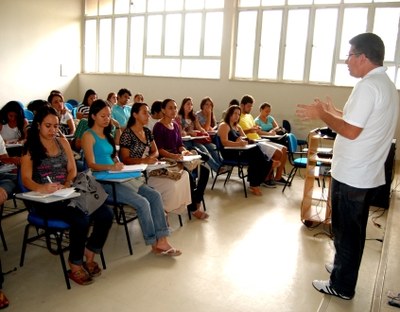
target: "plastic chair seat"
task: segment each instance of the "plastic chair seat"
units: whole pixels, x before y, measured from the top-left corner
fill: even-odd
[[[35,213],[34,212],[30,212],[27,219],[29,223],[35,226],[43,228],[45,227],[50,228],[54,230],[59,230],[64,231],[69,229],[69,224],[61,220],[57,219],[43,219],[45,218],[39,216]]]

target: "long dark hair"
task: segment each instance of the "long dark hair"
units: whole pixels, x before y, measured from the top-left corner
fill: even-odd
[[[25,155],[29,152],[34,167],[39,166],[43,159],[47,158],[46,154],[47,150],[46,149],[41,142],[40,137],[40,133],[39,126],[48,115],[52,115],[56,116],[59,121],[59,115],[55,109],[48,104],[43,106],[39,108],[34,116],[32,123],[28,131],[27,140],[24,146],[23,151],[23,155]]]
[[[212,107],[211,116],[211,122],[210,126],[213,127],[215,126],[215,121],[214,114],[213,109],[214,111],[214,104],[212,100],[209,96],[203,98],[200,104],[200,109],[203,110],[203,108],[206,104],[208,100],[210,102]]]
[[[106,107],[109,108],[108,104],[103,100],[102,99],[98,99],[94,101],[90,107],[89,111],[88,122],[88,128],[92,128],[94,124],[94,120],[91,115],[97,115],[100,111]],[[114,158],[116,155],[116,150],[115,143],[114,139],[111,134],[112,127],[110,122],[108,126],[103,129],[103,133],[105,136],[107,140],[111,145],[113,148],[113,152],[110,157]]]
[[[85,106],[89,106],[88,101],[89,97],[92,95],[96,95],[96,93],[93,89],[89,89],[85,92],[84,97],[82,103]]]
[[[224,118],[224,122],[230,126],[230,119],[233,114],[235,110],[239,110],[240,114],[241,113],[241,109],[240,106],[236,105],[234,105],[230,106],[227,110]]]
[[[193,99],[189,97],[185,97],[182,101],[181,107],[180,108],[178,112],[178,116],[179,114],[182,118],[183,121],[185,118],[184,105],[189,101]],[[194,110],[193,109],[189,112],[188,116],[189,118],[193,123],[196,119],[196,118],[194,114]]]
[[[0,111],[0,122],[4,125],[8,123],[8,112],[12,112],[16,113],[17,123],[17,127],[19,131],[19,135],[21,139],[25,139],[24,127],[24,123],[25,119],[24,112],[22,105],[17,101],[11,101],[6,104],[3,107]]]
[[[138,114],[142,106],[149,106],[145,103],[134,103],[132,106],[131,110],[131,114],[129,120],[128,120],[126,128],[130,128],[132,126],[136,123],[136,119],[133,114],[135,113]]]

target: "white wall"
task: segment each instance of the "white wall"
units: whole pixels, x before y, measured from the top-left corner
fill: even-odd
[[[0,0],[0,40],[1,44],[0,53],[0,107],[11,100],[19,100],[26,104],[30,101],[39,98],[47,98],[50,91],[55,88],[63,91],[66,97],[75,97],[78,92],[78,84],[77,75],[80,71],[82,0],[42,0],[38,1],[24,0]],[[62,63],[67,77],[60,77],[60,67]]]

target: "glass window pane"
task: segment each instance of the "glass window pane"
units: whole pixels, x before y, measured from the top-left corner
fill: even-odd
[[[279,58],[281,36],[282,10],[274,10],[272,11],[264,11],[263,16],[261,38],[261,45],[260,50],[259,65],[258,78],[263,79],[276,79],[277,75]]]
[[[349,40],[355,36],[366,31],[368,10],[365,8],[347,8],[344,13],[343,22],[341,43],[340,50],[340,60],[346,60],[349,52],[350,47]]]
[[[192,59],[183,59],[182,62],[182,72],[180,76],[190,78],[205,78],[216,79],[220,78],[220,60]]]
[[[202,20],[202,13],[189,13],[185,15],[184,46],[184,56],[200,56],[200,51]]]
[[[142,13],[146,12],[146,0],[136,0],[133,2],[134,1],[130,1],[131,3],[131,7],[130,9],[132,13]]]
[[[222,37],[223,25],[223,12],[212,12],[206,14],[205,28],[204,43],[204,56],[220,56],[221,54]]]
[[[130,47],[129,72],[132,73],[143,74],[143,66],[144,44],[144,16],[138,16],[131,19],[130,43]]]
[[[313,0],[288,0],[288,4],[291,5],[297,5],[312,4]]]
[[[93,16],[97,15],[97,7],[98,1],[96,0],[86,0],[85,3],[85,15],[88,16]]]
[[[239,7],[256,7],[260,5],[260,0],[239,0]]]
[[[131,4],[130,0],[114,0],[114,13],[117,14],[128,14],[130,9],[130,4]]]
[[[165,9],[166,11],[170,11],[181,10],[183,9],[183,0],[166,0]]]
[[[113,3],[112,0],[99,0],[99,15],[108,15],[112,14],[112,7]]]
[[[247,11],[245,12],[240,12],[239,15],[238,30],[236,51],[235,72],[235,77],[246,78],[251,78],[253,74],[254,54],[255,48],[256,24],[257,16],[257,11]]]
[[[127,18],[115,18],[114,37],[114,63],[113,72],[126,73],[127,45]]]
[[[340,0],[314,0],[314,4],[338,4],[342,1]]]
[[[398,29],[400,13],[400,8],[377,8],[375,14],[375,18],[373,30],[374,33],[381,37],[385,45],[385,61],[395,61],[396,44],[399,28]]]
[[[306,48],[308,25],[309,10],[305,9],[298,9],[294,10],[290,10],[288,16],[287,34],[284,64],[283,80],[303,80],[304,72],[305,52]]]
[[[147,36],[146,41],[147,39],[146,53],[149,55],[161,55],[162,25],[163,27],[162,22],[163,18],[162,15],[152,15],[148,17],[147,26]]]
[[[87,20],[85,23],[85,35],[84,58],[84,72],[95,72],[96,70],[96,37],[97,39],[96,30],[96,20]]]
[[[188,10],[194,10],[203,9],[204,7],[204,0],[185,0],[185,9]]]
[[[317,9],[315,15],[314,34],[313,38],[311,63],[310,74],[310,81],[327,82],[331,82],[331,76],[334,52],[335,42],[336,37],[337,9]]]
[[[169,14],[166,16],[165,35],[165,56],[179,56],[180,54],[181,31],[182,15],[180,14]]]
[[[350,3],[354,4],[359,3],[370,3],[374,0],[345,0],[342,2],[346,3]]]
[[[144,74],[146,75],[153,76],[176,77],[180,77],[180,60],[176,59],[165,59],[151,58],[147,58],[146,60],[145,58],[144,70]]]
[[[283,5],[285,4],[285,0],[262,0],[262,5],[265,6],[270,6]]]
[[[349,73],[349,72],[348,68],[346,64],[337,64],[336,68],[335,79],[335,80],[334,84],[338,86],[354,86],[359,80],[359,79],[352,77]]]
[[[224,8],[224,0],[205,0],[205,8],[207,9]]]
[[[164,0],[147,0],[148,2],[147,11],[150,12],[157,12],[164,11]]]
[[[99,49],[98,47],[99,55],[99,72],[111,72],[111,18],[101,19],[99,27]]]

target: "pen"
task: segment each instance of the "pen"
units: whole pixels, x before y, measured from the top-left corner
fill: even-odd
[[[50,177],[51,176],[46,176],[47,179],[49,183],[53,183]]]

